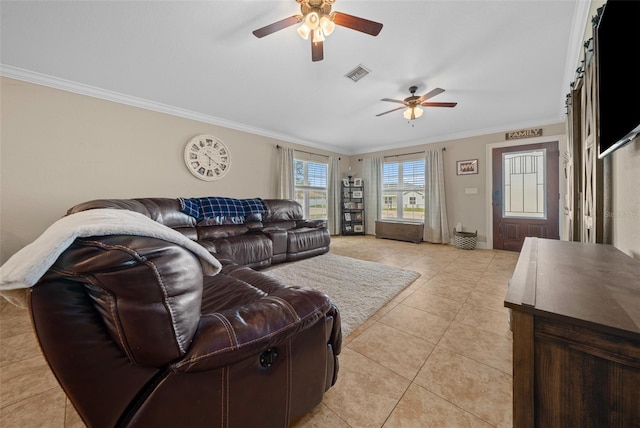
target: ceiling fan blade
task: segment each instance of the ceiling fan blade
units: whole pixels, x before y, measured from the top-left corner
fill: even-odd
[[[322,61],[324,58],[324,46],[322,40],[316,42],[314,36],[315,34],[312,30],[311,35],[311,61]]]
[[[316,42],[313,41],[313,36],[312,39],[311,43],[312,51],[312,61],[319,61],[323,60],[323,43],[322,41]]]
[[[271,24],[256,30],[252,32],[256,37],[261,38],[288,27],[296,24],[302,21],[303,17],[302,15],[294,15]]]
[[[455,107],[457,104],[457,102],[425,102],[420,105],[427,107]]]
[[[445,90],[440,88],[436,88],[431,91],[420,97],[417,101],[417,102],[421,103],[426,100],[435,96],[445,91]]]
[[[343,13],[339,12],[334,12],[333,22],[338,25],[358,31],[374,36],[377,36],[381,30],[383,26],[383,24],[372,21]]]
[[[405,101],[392,99],[388,98],[384,98],[380,100],[383,101],[392,102],[404,104],[406,105]]]
[[[376,117],[381,116],[392,112],[406,108],[404,106],[402,107],[398,107],[394,109],[375,115],[378,116]]]

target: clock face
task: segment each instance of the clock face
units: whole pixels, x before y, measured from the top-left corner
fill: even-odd
[[[216,137],[209,135],[200,135],[193,138],[185,145],[184,158],[187,167],[193,175],[203,180],[212,181],[220,179],[228,172],[230,165],[230,155],[228,149],[224,143]]]

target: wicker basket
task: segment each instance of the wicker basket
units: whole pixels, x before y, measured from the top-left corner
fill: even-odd
[[[477,230],[475,233],[458,231],[454,230],[453,232],[454,236],[454,244],[456,248],[462,249],[466,249],[471,250],[475,248],[477,243]]]

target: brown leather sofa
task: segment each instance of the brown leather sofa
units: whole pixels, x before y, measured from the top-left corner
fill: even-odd
[[[229,259],[237,264],[254,268],[263,268],[279,262],[299,260],[328,252],[330,248],[330,235],[324,220],[310,220],[304,218],[301,205],[294,200],[276,199],[259,199],[264,205],[264,211],[242,215],[216,215],[200,216],[193,212],[190,216],[181,204],[181,199],[163,198],[138,198],[136,199],[100,199],[81,203],[69,209],[68,214],[96,208],[111,208],[126,209],[144,214],[154,220],[178,231],[201,244],[217,257]],[[234,199],[230,202],[246,201]]]
[[[284,427],[319,404],[325,391],[336,382],[342,340],[339,311],[327,296],[315,290],[286,286],[265,274],[221,258],[222,271],[214,276],[204,276],[199,259],[183,247],[151,237],[114,235],[76,239],[29,293],[28,302],[35,333],[50,367],[84,422],[91,427]],[[193,221],[176,209],[167,209],[168,200],[118,203],[122,209],[128,204],[137,209],[144,207],[150,217],[195,236],[202,233]]]

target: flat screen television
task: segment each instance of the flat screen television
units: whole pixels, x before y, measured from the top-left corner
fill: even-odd
[[[640,69],[638,65],[640,49],[640,0],[608,0],[599,12],[599,16],[594,29],[595,57],[597,64],[596,72],[599,126],[598,133],[598,157],[603,158],[640,135]]]

